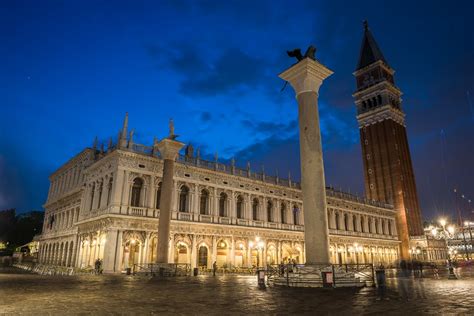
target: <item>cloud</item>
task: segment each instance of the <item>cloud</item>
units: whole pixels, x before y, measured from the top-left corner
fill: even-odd
[[[223,53],[211,66],[211,71],[200,74],[190,73],[186,72],[187,78],[181,83],[180,92],[185,95],[194,96],[213,96],[217,94],[225,94],[231,92],[236,92],[248,89],[254,89],[259,83],[264,74],[265,64],[263,61],[250,56],[238,49],[226,49]]]
[[[200,120],[205,123],[206,123],[212,120],[212,116],[210,112],[205,111],[200,114]]]

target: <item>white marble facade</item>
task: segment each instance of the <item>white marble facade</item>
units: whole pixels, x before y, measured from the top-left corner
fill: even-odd
[[[45,207],[45,220],[40,242],[39,260],[43,263],[79,267],[92,266],[97,258],[102,258],[105,272],[119,272],[133,264],[154,263],[156,255],[162,161],[155,147],[142,146],[120,136],[116,145],[109,144],[110,149],[87,148],[65,164],[50,176],[50,188]],[[249,166],[245,169],[238,169],[232,160],[229,165],[202,160],[189,149],[187,155],[178,157],[175,175],[169,256],[170,262],[187,263],[194,267],[211,267],[215,260],[220,267],[246,267],[293,261],[305,263],[304,225],[300,183],[251,171]],[[326,189],[332,263],[378,263],[391,264],[398,259],[399,244],[395,222],[395,213],[390,206],[362,199],[349,194]]]

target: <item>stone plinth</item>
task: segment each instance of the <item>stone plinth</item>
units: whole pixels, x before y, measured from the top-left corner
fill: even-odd
[[[309,58],[305,58],[279,75],[283,79],[289,82],[294,89],[298,103],[300,146],[301,172],[301,185],[302,189],[305,231],[306,264],[329,264],[330,260],[329,249],[329,238],[326,205],[325,183],[321,137],[318,108],[318,90],[324,79],[330,76],[333,72],[318,62]]]
[[[334,266],[334,270],[331,265],[326,266],[316,265],[306,265],[302,267],[295,267],[293,271],[288,273],[288,275],[276,277],[272,279],[272,284],[274,285],[294,287],[323,287],[323,280],[322,273],[326,272],[330,272],[334,273],[333,278],[335,287],[362,287],[367,285],[365,281],[360,280],[353,272],[346,272],[342,267]]]

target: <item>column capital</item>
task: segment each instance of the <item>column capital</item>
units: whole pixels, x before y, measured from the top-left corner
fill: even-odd
[[[179,151],[185,144],[169,138],[163,138],[157,145],[159,151],[163,159],[168,160],[175,160]]]
[[[295,91],[296,97],[300,94],[306,92],[315,92],[317,95],[322,81],[334,73],[332,71],[317,61],[310,58],[305,58],[292,66],[280,74],[279,75],[280,78],[286,81],[288,81]]]

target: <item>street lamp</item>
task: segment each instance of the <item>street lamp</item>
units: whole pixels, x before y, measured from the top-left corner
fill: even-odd
[[[439,240],[444,239],[447,247],[447,240],[452,239],[455,237],[455,227],[452,225],[447,226],[447,220],[443,218],[439,220],[439,224],[441,225],[441,228],[437,227],[432,227],[431,231],[434,238]],[[452,251],[450,249],[448,252],[448,268],[449,272],[448,279],[457,279],[456,275],[454,274],[453,267],[451,259],[451,255]]]
[[[264,244],[264,242],[259,239],[261,238],[257,236],[256,238],[255,236],[255,241],[250,241],[249,243],[249,247],[252,249],[256,249],[257,251],[257,269],[259,268],[259,264],[260,250],[263,250]]]

